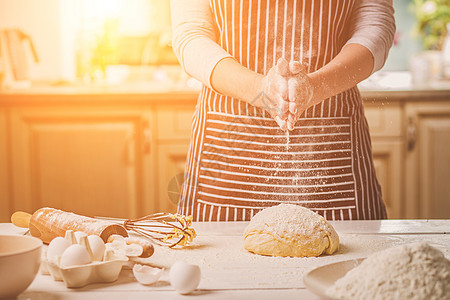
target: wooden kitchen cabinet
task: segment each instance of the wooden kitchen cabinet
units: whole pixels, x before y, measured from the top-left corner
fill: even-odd
[[[9,169],[8,158],[8,132],[7,128],[8,124],[7,121],[7,110],[0,107],[0,222],[8,222],[10,218],[10,207],[11,203],[9,195],[9,188],[8,173]]]
[[[403,129],[403,114],[401,104],[397,102],[391,103],[382,103],[378,102],[369,102],[365,103],[365,114],[368,121],[372,142],[372,146],[373,158],[376,174],[382,190],[383,200],[386,206],[388,217],[396,219],[403,217],[404,206],[403,201],[403,163],[402,159],[404,150]]]
[[[435,102],[423,100],[427,102],[413,103],[407,103],[405,108],[407,127],[407,143],[406,168],[405,172],[406,184],[405,195],[408,202],[406,208],[407,218],[450,218],[450,102]]]
[[[156,109],[156,117],[157,137],[158,141],[163,143],[168,142],[189,142],[192,124],[193,115],[195,110],[195,105],[172,105],[170,106],[161,106]]]
[[[145,209],[151,209],[150,201],[152,188],[150,149],[151,139],[151,115],[139,108],[99,106],[43,106],[45,107],[15,108],[11,109],[11,148],[13,203],[13,210],[21,210],[32,212],[41,207],[48,206],[87,215],[97,215],[121,217],[138,217]]]
[[[102,88],[100,92],[88,89],[38,88],[22,93],[0,93],[0,214],[1,222],[7,222],[14,211],[22,210],[30,213],[43,206],[48,206],[85,215],[95,215],[128,218],[134,218],[158,212],[176,212],[176,201],[168,199],[168,184],[175,175],[182,173],[189,143],[192,117],[197,99],[197,92],[161,93],[140,93],[108,92]]]
[[[157,111],[158,156],[158,193],[159,211],[176,212],[178,199],[184,176],[186,158],[189,146],[193,114],[195,109],[194,105],[175,105],[159,107]]]

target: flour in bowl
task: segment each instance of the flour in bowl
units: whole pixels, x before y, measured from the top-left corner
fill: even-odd
[[[330,297],[342,299],[405,299],[420,300],[424,299],[431,300],[437,300],[450,299],[450,260],[446,259],[442,252],[426,243],[420,242],[390,248],[371,255],[358,266],[350,271],[343,277],[336,281],[335,284],[326,291]]]

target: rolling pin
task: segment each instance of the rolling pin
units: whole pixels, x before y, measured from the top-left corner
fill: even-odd
[[[121,225],[76,214],[46,207],[38,210],[32,215],[28,213],[19,211],[14,213],[11,217],[11,222],[18,227],[29,228],[31,235],[41,239],[43,242],[48,244],[54,238],[59,236],[64,237],[66,230],[81,231],[89,235],[99,235],[105,243],[110,242],[108,239],[114,235],[119,235],[123,236],[128,244],[133,243],[139,244],[143,248],[143,252],[140,257],[145,258],[150,257],[154,252],[154,248],[151,242],[145,239],[138,237],[129,237],[126,229]]]
[[[121,225],[80,215],[51,208],[46,207],[37,210],[33,215],[23,212],[15,212],[11,217],[12,223],[18,227],[29,228],[31,235],[40,239],[45,243],[50,243],[50,241],[59,236],[64,237],[67,230],[80,231],[85,233],[88,235],[99,235],[105,243],[111,235],[115,234],[128,237],[128,234],[125,228]]]

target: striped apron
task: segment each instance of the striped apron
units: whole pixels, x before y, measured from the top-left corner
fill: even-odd
[[[331,220],[381,219],[387,217],[372,160],[371,142],[359,91],[356,87],[324,100],[304,113],[289,133],[280,129],[267,112],[242,101],[216,93],[207,87],[202,88],[194,114],[190,148],[188,152],[184,177],[178,208],[179,214],[192,215],[195,221],[237,221],[250,220],[253,215],[264,208],[282,203],[294,203],[308,208]],[[351,14],[355,0],[211,0],[210,4],[219,44],[244,66],[259,73],[266,74],[280,57],[305,63],[309,73],[322,67],[338,54],[348,38]]]

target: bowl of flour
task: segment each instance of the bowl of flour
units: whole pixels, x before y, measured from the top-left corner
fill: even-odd
[[[392,247],[373,254],[365,259],[341,262],[321,267],[312,271],[305,276],[304,281],[307,288],[320,296],[335,299],[371,299],[375,300],[388,299],[436,300],[450,299],[450,262],[441,251],[423,242]]]

